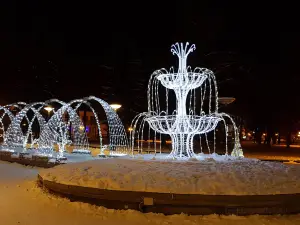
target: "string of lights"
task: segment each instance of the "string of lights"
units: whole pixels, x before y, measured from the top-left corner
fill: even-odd
[[[171,46],[171,53],[179,58],[177,73],[172,66],[169,71],[163,68],[154,72],[149,79],[147,97],[148,95],[148,112],[141,113],[134,118],[131,124],[130,143],[132,154],[134,154],[136,141],[137,138],[137,144],[138,152],[143,153],[142,146],[139,142],[143,141],[144,137],[145,121],[149,126],[154,131],[152,135],[148,134],[148,141],[153,135],[155,153],[156,153],[156,147],[157,133],[169,135],[172,143],[172,150],[168,157],[179,159],[185,159],[197,156],[194,151],[194,136],[199,133],[200,139],[200,144],[201,154],[203,148],[200,135],[204,135],[209,154],[216,154],[216,127],[221,125],[220,121],[224,123],[226,144],[225,151],[225,156],[229,155],[227,146],[228,130],[228,123],[232,124],[234,136],[234,146],[230,156],[243,157],[243,153],[240,144],[238,130],[232,118],[228,114],[218,112],[218,93],[217,82],[213,72],[209,69],[196,67],[193,71],[187,64],[187,56],[196,49],[196,45],[177,43]],[[176,107],[173,111],[169,109],[169,92],[174,91],[176,98]],[[200,88],[200,114],[197,116],[196,109],[197,100],[195,90]],[[162,102],[159,90],[165,88],[166,97],[165,104],[160,104]],[[213,149],[211,150],[209,145],[208,134],[213,130]],[[160,110],[165,105],[167,109]],[[204,107],[209,108],[206,112]]]
[[[78,115],[79,111],[79,107],[83,104],[89,108],[95,119],[100,142],[100,154],[103,154],[104,147],[101,128],[98,114],[91,105],[91,102],[94,101],[101,105],[105,112],[107,119],[109,131],[109,145],[107,150],[116,153],[127,154],[128,148],[128,139],[123,125],[115,110],[106,102],[101,99],[94,96],[90,96],[85,98],[73,100],[68,103],[55,99],[51,99],[47,101],[28,104],[21,102],[4,106],[0,106],[0,129],[2,130],[3,144],[8,147],[13,151],[17,148],[22,148],[25,153],[28,147],[34,148],[42,155],[52,156],[55,150],[55,146],[58,146],[58,158],[64,157],[64,153],[67,145],[72,145],[77,153],[89,152],[89,145],[87,131],[84,126],[83,119]],[[33,136],[33,125],[35,121],[39,127],[39,136]],[[9,116],[10,123],[6,130],[3,121],[6,116]],[[42,110],[48,111],[48,115],[47,120],[43,115]],[[54,103],[60,107],[57,110],[52,106]],[[30,113],[33,115],[29,118]],[[18,112],[14,109],[18,109]],[[26,123],[23,122],[25,119]]]

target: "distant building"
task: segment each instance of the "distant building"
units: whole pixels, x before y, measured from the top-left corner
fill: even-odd
[[[85,126],[86,133],[89,140],[91,141],[95,141],[99,140],[99,134],[96,120],[94,115],[93,112],[89,111],[87,111],[84,113],[84,111],[79,111],[78,115],[79,115],[81,120]],[[108,126],[107,122],[102,122],[104,121],[99,119],[102,138],[104,139],[108,137]],[[85,113],[85,118],[84,120],[84,115]]]

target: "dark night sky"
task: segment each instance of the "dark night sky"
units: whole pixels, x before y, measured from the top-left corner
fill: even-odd
[[[300,47],[299,40],[299,27],[297,23],[297,13],[292,6],[260,5],[252,4],[233,5],[215,2],[210,5],[201,4],[197,1],[173,1],[172,5],[161,2],[151,1],[142,5],[125,3],[121,5],[116,0],[104,5],[101,0],[97,5],[83,2],[66,5],[36,1],[28,1],[32,3],[2,5],[0,40],[0,73],[1,79],[0,104],[14,102],[20,100],[28,102],[48,99],[54,97],[65,101],[89,95],[95,95],[109,102],[116,101],[121,103],[124,108],[139,112],[145,111],[147,102],[146,97],[146,88],[149,77],[153,71],[162,67],[168,68],[177,64],[177,60],[170,52],[170,45],[178,41],[196,43],[197,50],[190,56],[189,63],[192,67],[200,66],[213,69],[220,83],[219,90],[220,96],[233,96],[238,98],[232,107],[235,112],[256,123],[286,123],[287,119],[300,119],[300,99],[298,61]]]

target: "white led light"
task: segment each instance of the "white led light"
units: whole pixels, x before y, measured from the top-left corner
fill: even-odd
[[[119,104],[110,104],[111,108],[115,109],[113,110],[117,110],[122,107],[121,106],[120,104]]]
[[[150,129],[148,135],[148,140],[152,139],[153,135],[155,154],[156,152],[156,133],[169,135],[172,142],[172,150],[169,156],[173,158],[182,159],[196,156],[193,149],[193,142],[195,134],[204,135],[209,153],[212,153],[209,144],[207,134],[214,130],[214,135],[213,154],[216,150],[216,134],[215,130],[221,120],[224,124],[225,128],[226,150],[225,154],[228,155],[227,140],[228,127],[225,120],[228,120],[233,124],[235,137],[235,144],[232,152],[232,156],[243,156],[239,141],[238,129],[230,116],[224,113],[218,113],[218,92],[216,79],[212,71],[205,68],[197,68],[192,71],[191,67],[187,67],[187,56],[196,49],[195,44],[189,47],[189,43],[185,44],[181,43],[177,43],[171,47],[171,52],[175,55],[177,55],[179,60],[178,70],[176,73],[172,67],[169,71],[162,69],[155,71],[151,76],[148,85],[148,112],[137,115],[132,122],[130,134],[130,143],[133,155],[134,150],[143,151],[144,133],[145,121],[154,130],[154,134],[150,136]],[[171,113],[169,109],[169,90],[173,90],[176,97],[176,109]],[[159,92],[162,88],[160,84],[165,88],[166,93],[165,110],[162,110],[162,106]],[[198,116],[196,112],[196,88],[200,88],[200,111]],[[205,100],[208,101],[208,111],[204,111]],[[209,92],[208,99],[206,95],[207,87]],[[200,148],[202,153],[202,146],[200,142]],[[214,99],[215,104],[211,103]],[[150,149],[150,143],[147,148]],[[187,104],[189,107],[187,111]]]
[[[103,153],[102,142],[103,141],[101,132],[100,123],[98,118],[98,114],[91,105],[89,101],[94,101],[100,104],[103,108],[107,117],[109,132],[109,150],[119,154],[127,154],[128,146],[127,136],[123,125],[115,111],[107,102],[93,96],[82,99],[74,100],[68,103],[63,102],[56,99],[52,99],[45,102],[40,102],[28,104],[21,102],[14,104],[8,105],[4,107],[0,106],[0,112],[3,111],[0,117],[0,127],[4,141],[3,145],[7,145],[12,148],[19,147],[23,147],[24,151],[27,149],[29,143],[31,143],[30,148],[35,148],[37,145],[37,152],[41,155],[52,155],[55,145],[58,145],[58,158],[64,157],[64,153],[67,145],[73,145],[75,149],[75,152],[87,152],[89,147],[86,131],[80,117],[77,113],[79,107],[83,104],[90,108],[95,118],[100,139],[100,153]],[[39,138],[33,137],[32,126],[35,121],[37,121],[40,129]],[[47,122],[41,113],[42,109],[53,113],[51,117]],[[3,120],[5,115],[9,115],[10,123],[7,129],[5,131]],[[27,122],[27,131],[24,133],[22,126],[22,122],[25,118]],[[52,103],[57,103],[61,106],[57,111],[49,105]],[[27,115],[30,110],[33,114],[33,116],[30,120]],[[15,116],[11,111],[15,108],[19,110]]]

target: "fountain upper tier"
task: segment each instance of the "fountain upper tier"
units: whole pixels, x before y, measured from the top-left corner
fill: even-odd
[[[158,75],[157,78],[161,83],[163,86],[169,89],[183,89],[188,90],[195,89],[201,86],[206,79],[207,79],[209,74],[213,71],[203,68],[200,69],[197,69],[196,72],[179,71],[178,73],[171,73]]]
[[[209,76],[209,75],[214,73],[210,70],[205,68],[197,68],[193,71],[191,71],[190,67],[187,67],[187,58],[189,54],[195,50],[195,44],[189,46],[189,42],[185,45],[177,43],[171,46],[171,52],[178,57],[178,71],[176,72],[170,71],[169,73],[165,73],[161,74],[156,77],[161,83],[165,87],[168,89],[179,90],[185,90],[184,92],[200,87],[203,83]]]

